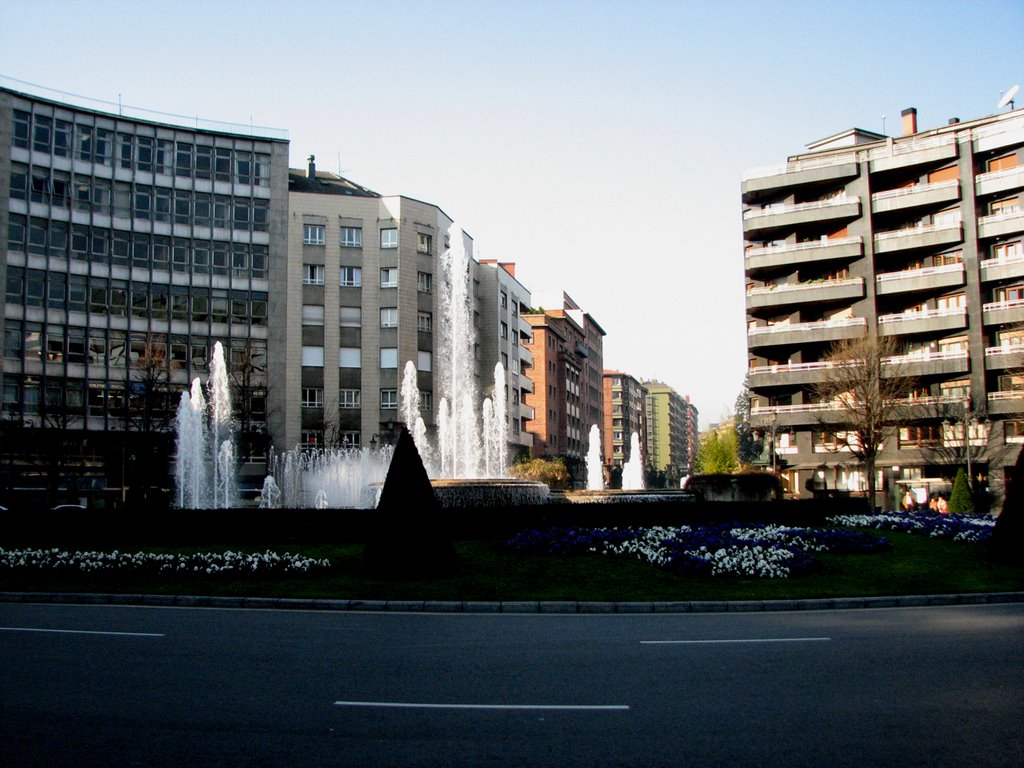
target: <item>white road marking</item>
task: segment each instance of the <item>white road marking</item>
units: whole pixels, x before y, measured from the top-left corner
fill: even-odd
[[[78,630],[62,629],[53,629],[18,627],[0,627],[0,632],[15,632],[40,633],[93,635],[106,636],[151,637],[166,637],[161,633],[152,633],[130,632]]]
[[[386,702],[358,701],[335,701],[335,706],[342,707],[409,709],[476,710],[511,710],[548,711],[629,711],[629,705],[543,705],[521,704],[474,704],[440,703]]]
[[[800,642],[822,642],[831,641],[830,637],[797,637],[793,638],[765,638],[743,639],[718,639],[696,640],[642,640],[639,644],[652,645],[689,644],[693,645],[704,644],[745,644]]]

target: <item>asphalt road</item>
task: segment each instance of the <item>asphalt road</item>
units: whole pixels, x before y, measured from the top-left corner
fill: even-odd
[[[580,615],[393,614],[0,604],[0,763],[6,766],[682,766],[1023,766],[1024,753],[1024,604],[746,614]]]

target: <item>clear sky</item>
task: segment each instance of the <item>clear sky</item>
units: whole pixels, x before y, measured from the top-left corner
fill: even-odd
[[[899,135],[901,109],[915,106],[921,130],[994,113],[1001,93],[1024,79],[1023,0],[784,2],[724,0],[603,2],[518,0],[314,2],[4,0],[0,5],[0,74],[75,94],[167,112],[289,129],[293,168],[315,153],[319,169],[336,171],[380,193],[406,195],[437,204],[475,239],[478,257],[517,262],[519,279],[530,289],[564,289],[605,328],[605,367],[664,381],[693,400],[705,425],[730,411],[742,385],[746,363],[740,186],[743,170],[781,162],[808,142],[855,126]]]

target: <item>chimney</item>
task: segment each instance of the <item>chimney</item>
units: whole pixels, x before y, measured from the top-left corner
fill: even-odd
[[[315,180],[316,176],[315,155],[308,155],[308,163],[307,178]]]
[[[917,133],[917,111],[915,107],[911,107],[906,109],[902,110],[901,115],[902,116],[903,136],[909,136]]]

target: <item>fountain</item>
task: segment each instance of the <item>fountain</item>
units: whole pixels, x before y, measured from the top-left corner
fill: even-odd
[[[603,467],[599,426],[595,424],[590,427],[588,450],[586,457],[587,479],[587,490],[594,491],[604,490]]]
[[[222,344],[218,341],[214,345],[207,387],[209,398],[205,397],[198,377],[193,380],[190,391],[182,393],[176,417],[177,441],[177,459],[175,469],[177,503],[180,508],[228,508],[236,505],[235,451],[232,430],[230,389]]]
[[[645,487],[643,469],[641,459],[640,443],[638,433],[634,431],[631,436],[630,449],[630,456],[623,468],[622,479],[622,488],[626,491],[643,491]]]

